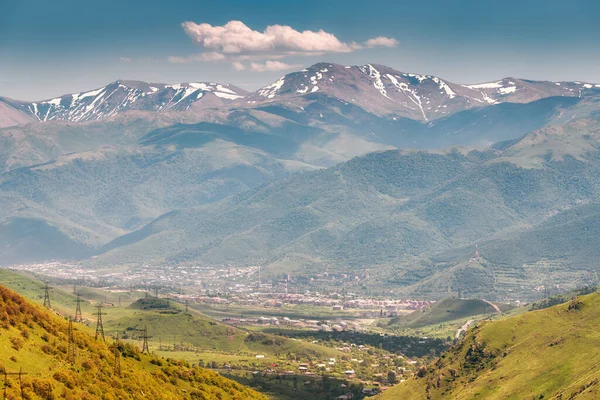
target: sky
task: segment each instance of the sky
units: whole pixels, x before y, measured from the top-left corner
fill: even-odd
[[[271,0],[192,1],[174,0],[106,0],[93,2],[65,0],[0,0],[0,96],[23,100],[42,100],[101,87],[117,79],[139,80],[162,83],[201,81],[231,83],[247,90],[255,90],[292,71],[323,61],[350,65],[383,64],[404,72],[436,75],[455,83],[478,83],[509,77],[559,81],[568,79],[600,84],[600,0],[439,0],[403,1],[305,0],[301,1]]]

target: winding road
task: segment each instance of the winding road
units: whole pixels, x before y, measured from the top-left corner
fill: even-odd
[[[458,329],[455,334],[455,339],[459,339],[461,334],[464,332],[466,332],[469,327],[475,320],[471,319],[472,320],[469,320]]]

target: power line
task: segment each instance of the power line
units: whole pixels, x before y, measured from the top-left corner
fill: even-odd
[[[150,352],[149,350],[148,339],[150,338],[147,333],[147,327],[146,325],[142,331],[143,333],[142,337],[143,341],[142,349],[142,353],[147,354],[151,353]]]
[[[52,288],[48,286],[48,283],[45,283],[44,290],[44,301],[43,306],[48,309],[52,308],[51,307],[51,305],[49,291]]]
[[[97,310],[97,311],[94,315],[98,316],[97,317],[96,329],[95,336],[95,340],[98,340],[98,336],[101,335],[103,341],[105,341],[104,331],[103,326],[102,319],[102,315],[106,315],[106,313],[103,313],[102,310],[103,304],[101,303],[94,306]]]
[[[23,392],[22,375],[27,375],[27,373],[22,371],[22,367],[21,369],[20,367],[19,372],[8,372],[5,368],[3,372],[4,373],[3,392],[3,399],[6,400],[7,396],[7,384],[8,376],[11,375],[18,375],[20,390],[21,399],[23,399]]]
[[[81,294],[77,293],[76,306],[76,310],[75,314],[74,321],[75,322],[81,323],[83,321],[82,317],[81,306],[81,302],[80,295]]]

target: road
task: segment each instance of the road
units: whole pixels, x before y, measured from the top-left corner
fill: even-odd
[[[499,307],[491,302],[487,300],[483,299],[480,299],[483,301],[487,303],[493,307],[497,313],[501,313],[501,311]]]
[[[472,320],[469,320],[456,331],[455,336],[456,339],[459,339],[461,334],[464,332],[466,332],[469,327],[475,320],[471,319]]]

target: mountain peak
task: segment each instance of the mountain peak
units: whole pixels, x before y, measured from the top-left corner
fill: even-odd
[[[371,113],[392,119],[408,118],[427,122],[467,109],[492,105],[506,102],[526,103],[552,96],[579,97],[586,90],[594,87],[590,84],[585,84],[578,82],[562,82],[528,81],[510,77],[491,82],[465,85],[452,83],[436,76],[413,73],[404,73],[383,65],[369,63],[361,66],[346,66],[333,63],[320,62],[300,71],[290,73],[245,98],[248,104],[257,104],[282,101],[289,103],[293,100],[299,103],[305,101],[316,93],[320,93],[360,107]]]
[[[174,84],[152,83],[140,81],[119,79],[104,86],[90,91],[68,94],[55,98],[37,102],[28,102],[10,101],[11,106],[40,121],[61,120],[65,121],[78,122],[107,118],[129,110],[150,111],[186,111],[193,106],[201,108],[219,106],[231,101],[244,97],[247,92],[232,85],[209,82],[193,82]],[[207,92],[212,95],[206,97]]]

